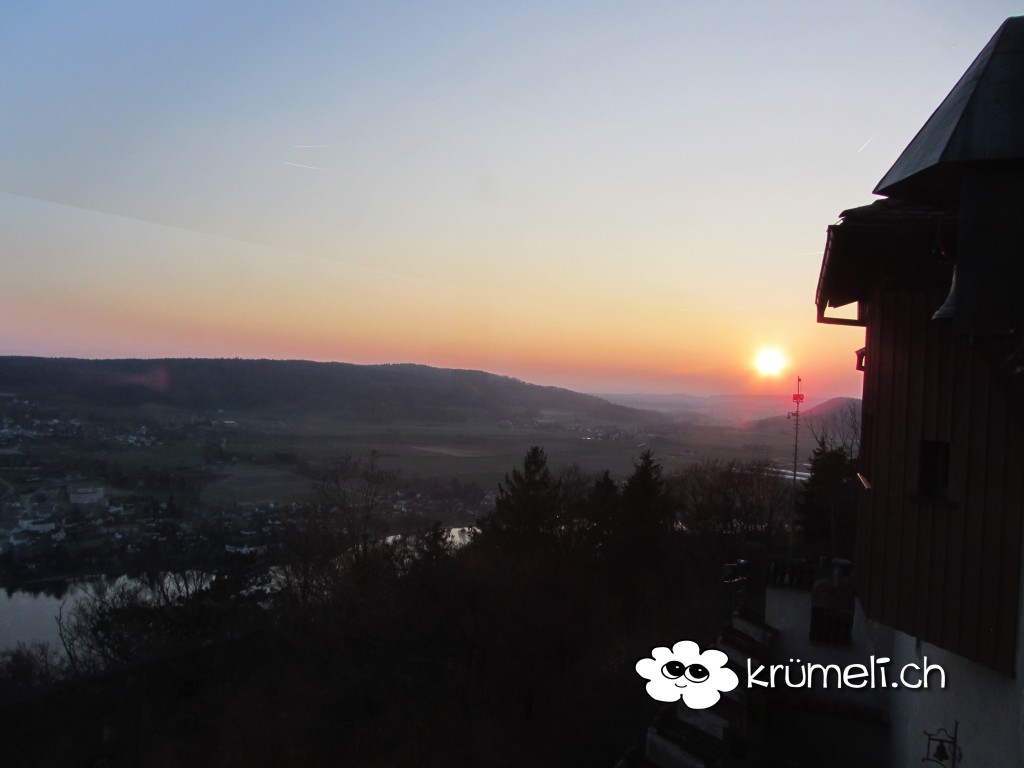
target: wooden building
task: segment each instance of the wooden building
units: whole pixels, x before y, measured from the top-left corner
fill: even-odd
[[[940,662],[946,673],[944,690],[890,692],[891,765],[911,765],[927,758],[940,765],[959,765],[959,754],[973,765],[1024,765],[1024,632],[1022,628],[1022,525],[1024,521],[1024,17],[1007,20],[874,190],[887,198],[843,212],[839,223],[829,227],[816,298],[819,322],[864,326],[865,346],[856,353],[856,366],[864,375],[855,579],[873,651],[891,655],[894,664]],[[857,303],[856,319],[838,317],[830,310]],[[936,747],[939,732],[954,735],[948,746]]]
[[[855,557],[861,650],[890,658],[894,667],[940,665],[943,683],[926,691],[898,687],[888,693],[889,743],[888,765],[1024,765],[1024,593],[1022,563],[1024,524],[1024,16],[1004,23],[874,190],[887,199],[847,211],[828,231],[816,297],[818,322],[863,326],[866,340],[855,359],[864,377],[859,473],[861,484]],[[832,309],[856,303],[856,318],[838,317]]]
[[[1017,234],[1024,224],[1022,199],[1003,194],[992,211],[992,192],[981,183],[989,178],[1001,193],[1024,187],[1024,53],[1024,19],[1010,19],[1003,27],[876,190],[891,198],[843,212],[840,223],[829,228],[816,300],[819,321],[859,324],[866,328],[866,345],[856,356],[864,377],[860,474],[864,488],[858,513],[857,578],[864,611],[871,618],[1007,674],[1014,674],[1020,606],[1021,533],[1024,514],[1024,420],[1020,353],[1024,294],[1024,239]],[[990,129],[990,103],[1003,95],[985,79],[994,75],[998,59],[1001,88],[1012,90],[1019,109],[1001,113],[1003,121],[1016,116],[1015,131]],[[1009,134],[1020,146],[995,149],[1016,154],[993,159],[990,145],[981,159],[973,158],[967,137]],[[858,302],[857,320],[832,319],[828,309]],[[946,160],[954,143],[959,155]]]

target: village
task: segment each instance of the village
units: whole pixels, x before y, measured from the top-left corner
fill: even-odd
[[[237,467],[241,460],[226,450],[227,438],[210,438],[238,425],[229,420],[195,418],[188,426],[130,422],[103,423],[47,413],[42,419],[36,415],[41,408],[29,401],[7,396],[0,426],[0,583],[7,586],[89,575],[194,567],[215,569],[227,561],[270,562],[285,544],[289,533],[301,528],[307,504],[315,503],[324,468],[320,465],[305,465],[306,482],[285,485],[279,498],[231,501],[221,494],[203,492],[224,476],[224,466]],[[459,526],[494,504],[494,493],[456,483],[454,487],[393,477],[380,501],[380,512],[397,532],[413,528],[424,520],[444,520]],[[100,457],[162,448],[177,443],[196,444],[196,464],[163,466],[114,462]],[[296,456],[278,454],[263,461],[296,464]]]

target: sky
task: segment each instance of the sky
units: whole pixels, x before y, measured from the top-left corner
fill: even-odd
[[[801,375],[807,396],[860,395],[854,352],[865,343],[862,329],[815,324],[814,295],[827,229],[844,209],[872,202],[871,191],[1005,18],[1022,11],[1008,2],[622,2],[264,2],[86,3],[4,0],[0,34],[0,355],[100,357],[252,357],[373,363],[406,362],[482,370],[589,392],[781,393]],[[764,349],[780,350],[786,365],[776,377],[759,374],[752,361]]]

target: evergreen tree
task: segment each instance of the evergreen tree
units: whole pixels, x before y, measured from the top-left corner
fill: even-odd
[[[594,483],[587,498],[587,513],[591,523],[590,544],[595,550],[606,551],[609,543],[615,536],[620,534],[620,512],[621,496],[618,485],[611,479],[609,472],[605,470]]]
[[[856,463],[844,447],[828,447],[824,440],[819,439],[818,447],[812,453],[810,478],[804,485],[799,511],[799,521],[805,543],[824,554],[834,557],[852,557],[854,541],[854,526],[856,510]]]
[[[547,466],[547,458],[543,449],[534,445],[528,451],[524,459],[522,470],[515,467],[499,486],[494,512],[480,520],[481,537],[484,542],[515,548],[553,547],[556,543],[559,526],[559,485],[553,478]]]
[[[671,529],[671,520],[670,511],[663,493],[662,467],[654,459],[652,451],[648,450],[642,453],[639,460],[635,463],[633,473],[627,480],[622,496],[624,521],[627,535],[648,542],[652,538]]]

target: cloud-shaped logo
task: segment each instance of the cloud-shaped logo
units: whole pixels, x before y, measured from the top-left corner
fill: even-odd
[[[696,642],[684,640],[675,644],[672,648],[660,647],[652,649],[652,657],[639,660],[635,667],[638,674],[647,679],[646,691],[655,701],[674,702],[682,699],[684,704],[691,709],[706,709],[717,703],[721,697],[721,692],[732,691],[739,685],[738,675],[724,666],[728,659],[725,653],[714,649],[701,652]]]

